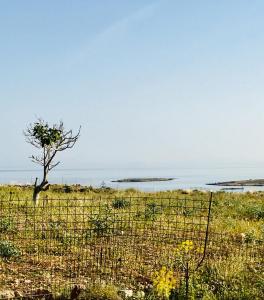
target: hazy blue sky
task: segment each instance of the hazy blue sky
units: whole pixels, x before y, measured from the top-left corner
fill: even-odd
[[[60,156],[64,168],[79,168],[111,166],[210,165],[264,163],[264,9],[264,0],[186,0],[182,1],[172,0],[73,0],[18,1],[0,0],[0,63],[1,143],[0,168],[31,168],[32,164],[28,158],[33,149],[24,140],[22,130],[39,116],[52,123],[62,119],[68,128],[77,128],[82,124],[82,135],[76,147]]]

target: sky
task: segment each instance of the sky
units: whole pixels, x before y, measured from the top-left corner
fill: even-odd
[[[38,1],[30,0],[0,0],[0,120],[1,132],[0,169],[29,169],[34,166],[28,157],[38,152],[25,142],[23,131],[30,124],[41,118],[53,125],[63,119],[65,127],[76,131],[82,125],[81,136],[74,148],[60,154],[61,168],[189,166],[208,166],[264,164],[264,100],[264,59],[264,0],[187,0],[183,1],[173,0],[55,0]]]

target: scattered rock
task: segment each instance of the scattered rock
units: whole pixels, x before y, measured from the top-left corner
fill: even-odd
[[[33,282],[30,280],[25,280],[24,282],[25,284],[29,284]]]
[[[121,289],[119,293],[122,298],[127,299],[133,297],[133,290],[129,289],[123,289],[122,291]]]

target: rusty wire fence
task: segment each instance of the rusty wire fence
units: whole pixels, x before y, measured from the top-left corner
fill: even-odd
[[[85,285],[96,282],[112,282],[120,287],[136,289],[151,284],[153,273],[165,266],[169,269],[173,269],[174,274],[177,278],[177,289],[183,289],[188,299],[188,279],[208,259],[228,255],[230,248],[225,249],[222,244],[229,245],[225,235],[216,233],[210,231],[211,208],[213,204],[212,194],[194,198],[184,196],[171,198],[157,197],[109,197],[89,199],[42,199],[36,206],[29,200],[16,199],[0,200],[0,246],[1,262],[0,285],[17,291],[24,296],[37,296],[50,291],[58,291],[78,285]],[[245,253],[246,249],[241,247],[241,242],[236,249]],[[252,249],[252,256],[256,255]]]
[[[12,264],[17,267],[16,283],[23,282],[23,290],[31,289],[34,279],[34,289],[39,288],[48,289],[74,283],[85,283],[89,281],[103,281],[112,282],[125,286],[135,286],[140,283],[147,283],[153,272],[165,265],[170,265],[174,263],[175,248],[183,242],[191,241],[196,248],[201,250],[194,257],[197,267],[204,258],[211,199],[165,198],[135,197],[118,198],[81,199],[50,199],[42,200],[35,206],[30,200],[11,199],[0,202],[1,232],[1,240],[12,242],[14,249],[20,252],[19,257],[6,265],[2,262],[3,274],[2,281],[4,285],[10,284]],[[12,256],[12,248],[9,253],[3,253],[4,257]]]

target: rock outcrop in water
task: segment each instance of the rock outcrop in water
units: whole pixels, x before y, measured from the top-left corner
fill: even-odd
[[[166,181],[170,181],[174,179],[175,178],[125,178],[127,179],[113,180],[112,182],[126,183],[137,182],[155,182]]]
[[[208,183],[207,185],[225,186],[241,187],[246,186],[264,186],[264,179],[251,179],[247,180],[231,181],[224,182]]]

